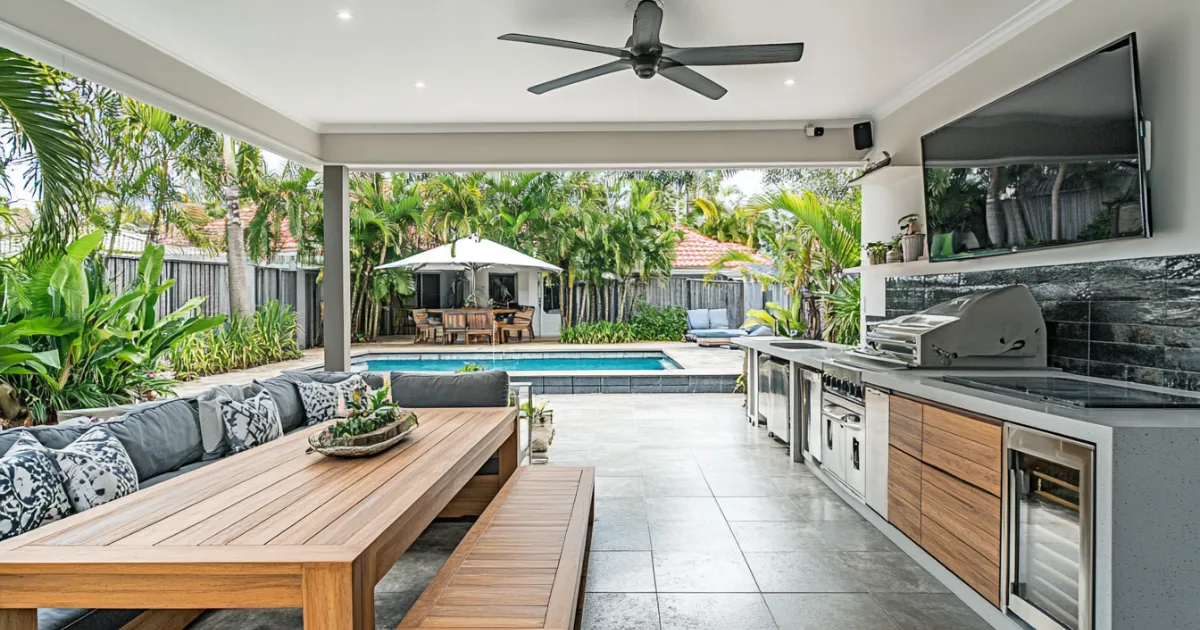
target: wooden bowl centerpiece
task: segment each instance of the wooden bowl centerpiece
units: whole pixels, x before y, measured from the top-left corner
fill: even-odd
[[[390,401],[388,388],[384,388],[372,396],[364,396],[357,392],[352,393],[351,410],[345,419],[336,421],[321,431],[309,436],[310,452],[315,451],[327,456],[342,457],[366,457],[378,454],[397,444],[419,425],[416,414],[404,410]]]

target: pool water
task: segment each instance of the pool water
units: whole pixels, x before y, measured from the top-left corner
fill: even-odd
[[[545,353],[539,356],[515,358],[491,357],[457,357],[453,355],[444,355],[435,359],[429,359],[427,355],[420,355],[421,359],[393,358],[370,359],[365,362],[366,370],[376,372],[411,371],[455,372],[469,363],[477,363],[485,368],[516,372],[562,371],[566,372],[585,371],[659,371],[679,369],[679,365],[664,355],[633,357],[597,355],[582,357],[576,355],[557,357],[550,353]]]

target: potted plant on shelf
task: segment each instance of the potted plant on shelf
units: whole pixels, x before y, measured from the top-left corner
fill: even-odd
[[[341,457],[364,457],[377,454],[397,444],[420,424],[415,413],[403,410],[391,401],[389,388],[385,387],[373,395],[365,396],[360,392],[354,391],[351,409],[344,420],[335,422],[323,430],[309,436],[310,452],[316,451],[325,455]]]
[[[914,262],[920,258],[924,250],[925,235],[921,232],[919,217],[917,214],[909,214],[900,219],[899,224],[902,229],[902,249],[904,262]]]
[[[887,252],[885,259],[887,263],[898,263],[903,262],[903,255],[901,250],[902,234],[895,235],[891,242],[890,247]]]
[[[880,241],[867,244],[865,248],[868,253],[868,265],[881,265],[887,263],[886,259],[889,248],[889,243]]]
[[[544,401],[538,403],[528,402],[520,405],[520,415],[529,419],[531,428],[531,450],[534,463],[545,463],[548,459],[548,450],[553,441],[555,434],[553,415],[553,410],[547,409],[548,403]]]

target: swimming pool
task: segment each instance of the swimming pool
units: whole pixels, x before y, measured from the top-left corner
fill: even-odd
[[[495,369],[513,372],[552,372],[634,371],[639,372],[663,371],[681,369],[678,364],[661,352],[609,352],[471,353],[450,352],[446,353],[420,353],[365,356],[354,361],[357,369],[376,372],[409,371],[454,372],[469,363],[476,363],[487,369]]]

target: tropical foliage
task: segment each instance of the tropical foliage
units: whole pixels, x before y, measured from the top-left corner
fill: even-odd
[[[685,309],[675,307],[651,307],[639,304],[637,313],[630,322],[606,321],[583,323],[560,331],[560,342],[570,344],[591,344],[628,343],[642,341],[681,341],[687,329]]]
[[[178,310],[159,318],[158,301],[175,281],[160,281],[164,250],[161,246],[148,246],[139,263],[135,281],[122,290],[108,282],[95,254],[105,236],[98,230],[69,244],[62,253],[49,255],[24,267],[6,269],[5,290],[0,310],[0,377],[20,391],[35,421],[54,420],[57,410],[112,406],[147,399],[169,392],[173,381],[161,372],[160,359],[182,340],[224,323],[224,316],[202,317],[196,313],[205,298],[194,298]]]
[[[250,317],[235,314],[229,321],[228,325],[191,336],[173,346],[167,355],[176,379],[188,380],[204,376],[302,358],[303,354],[297,343],[296,334],[296,315],[290,306],[273,301],[263,305]]]

